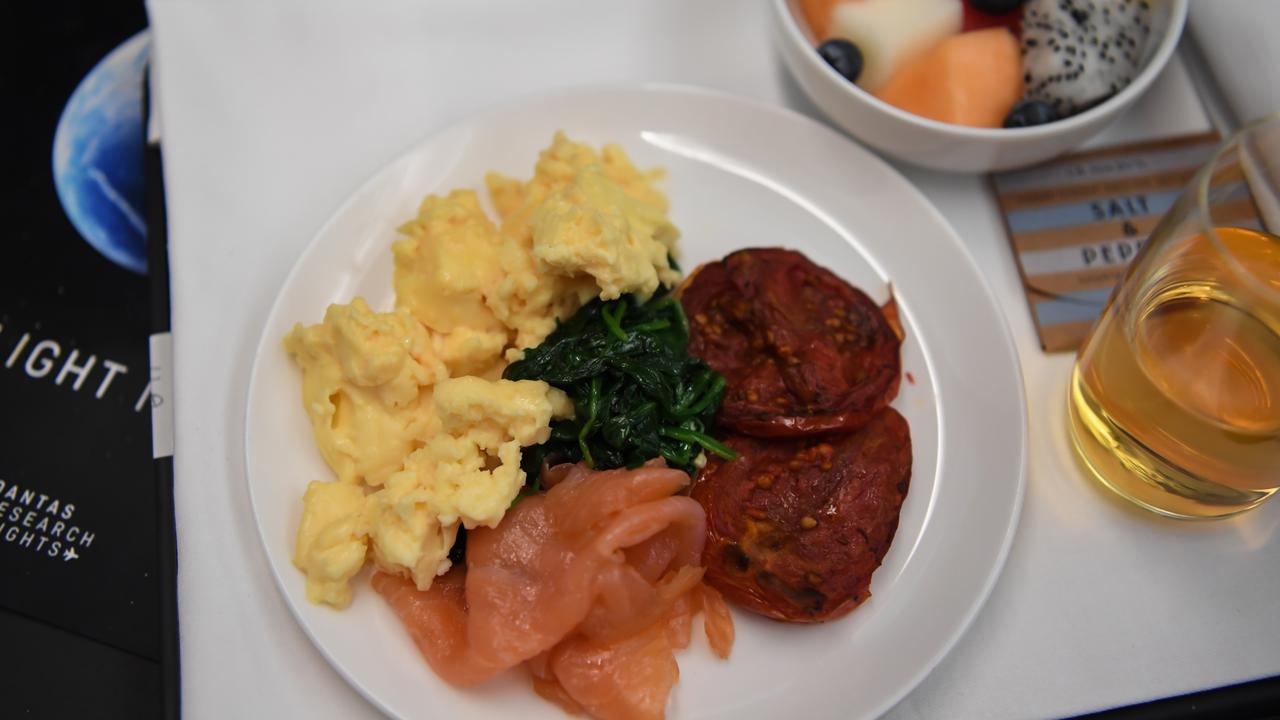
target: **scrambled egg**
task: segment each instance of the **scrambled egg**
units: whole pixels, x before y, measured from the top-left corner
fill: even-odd
[[[321,324],[308,327],[297,325],[285,338],[285,348],[302,371],[303,400],[320,453],[341,481],[379,486],[403,465],[404,457],[434,434],[440,425],[430,405],[431,387],[449,376],[427,330],[405,309],[387,313],[374,313],[361,297],[346,305],[330,305]]]
[[[573,273],[584,272],[594,278],[603,299],[615,299],[626,293],[635,293],[647,300],[661,284],[672,285],[680,274],[670,266],[668,256],[673,252],[678,233],[661,209],[630,196],[618,185],[610,181],[599,166],[589,166],[580,171],[570,184],[553,192],[530,217],[533,239],[533,254],[539,264],[553,272]]]
[[[350,582],[371,557],[378,569],[412,578],[421,590],[449,568],[448,555],[460,527],[496,526],[524,483],[520,449],[546,441],[552,419],[572,417],[573,407],[565,394],[540,381],[500,381],[502,369],[594,297],[612,299],[631,292],[646,297],[680,278],[670,266],[679,233],[667,218],[667,200],[654,186],[658,173],[638,171],[621,148],[609,144],[599,153],[558,133],[537,160],[533,177],[525,183],[493,173],[484,178],[498,222],[488,218],[474,190],[427,196],[393,243],[395,310],[376,313],[361,299],[328,308],[322,324],[294,327],[283,344],[302,372],[303,400],[319,450],[337,480],[310,483],[304,497],[293,562],[306,574],[308,598],[340,608],[352,600]]]
[[[444,197],[430,195],[421,203],[417,218],[401,226],[401,232],[407,236],[391,244],[395,265],[393,281],[398,307],[407,309],[417,320],[435,332],[440,341],[440,350],[452,375],[482,374],[499,359],[508,341],[508,330],[486,303],[484,291],[500,282],[502,274],[497,258],[501,242],[495,227],[480,207],[476,193],[468,190],[457,190]]]
[[[565,394],[541,381],[488,381],[472,376],[443,381],[436,389],[435,405],[444,425],[441,433],[406,458],[403,470],[390,477],[385,488],[369,496],[369,515],[375,562],[381,570],[409,575],[420,589],[428,589],[434,577],[449,570],[448,554],[460,525],[470,528],[497,525],[525,482],[525,473],[520,469],[521,447],[544,442],[549,436],[551,419],[571,417],[574,407]]]
[[[352,593],[349,581],[363,566],[366,558],[368,526],[363,508],[365,501],[364,491],[359,484],[339,480],[332,482],[311,481],[303,497],[304,513],[298,530],[294,564],[305,573],[307,578],[306,590],[309,601],[343,607],[350,603]]]

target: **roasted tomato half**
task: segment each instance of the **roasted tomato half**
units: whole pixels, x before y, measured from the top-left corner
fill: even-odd
[[[857,432],[781,440],[730,434],[724,441],[740,454],[732,462],[713,458],[699,474],[691,492],[708,514],[708,539],[703,558],[709,582],[735,603],[768,617],[791,622],[818,622],[844,616],[869,596],[870,577],[881,562],[896,532],[900,510],[908,489],[912,457],[908,424],[893,408],[885,408]]]
[[[726,377],[727,389],[717,420],[721,427],[761,437],[790,437],[830,431],[856,431],[896,396],[899,381],[901,337],[892,303],[883,310],[866,295],[796,251],[772,248],[743,250],[699,268],[681,291],[681,301],[690,321],[689,351]]]

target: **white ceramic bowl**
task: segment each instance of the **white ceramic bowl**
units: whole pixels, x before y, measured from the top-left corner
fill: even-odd
[[[892,158],[938,170],[974,173],[1007,170],[1035,164],[1070,150],[1105,128],[1145,92],[1167,63],[1181,35],[1187,15],[1188,0],[1153,0],[1152,42],[1148,43],[1144,67],[1134,81],[1113,97],[1080,114],[1040,126],[1011,129],[973,128],[939,122],[909,113],[884,102],[840,76],[816,53],[816,42],[802,19],[796,0],[771,0],[776,41],[784,62],[805,92],[833,123],[861,141]]]

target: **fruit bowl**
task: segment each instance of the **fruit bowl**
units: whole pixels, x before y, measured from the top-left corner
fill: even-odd
[[[1069,151],[1105,128],[1146,91],[1173,54],[1187,18],[1188,0],[1150,0],[1150,34],[1136,74],[1128,85],[1107,99],[1075,115],[1035,126],[1008,128],[978,128],[942,122],[917,115],[883,101],[842,76],[816,51],[819,41],[805,23],[798,0],[771,0],[775,38],[784,63],[807,95],[832,122],[858,140],[892,158],[935,170],[972,173],[1002,171],[1033,165]]]

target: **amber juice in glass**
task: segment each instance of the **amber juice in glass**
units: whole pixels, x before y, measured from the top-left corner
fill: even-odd
[[[1165,515],[1186,518],[1226,517],[1255,506],[1280,489],[1280,238],[1275,235],[1280,218],[1280,117],[1274,116],[1246,128],[1224,144],[1212,161],[1202,168],[1144,245],[1081,349],[1070,382],[1069,408],[1072,439],[1083,461],[1104,485],[1139,505]]]

